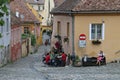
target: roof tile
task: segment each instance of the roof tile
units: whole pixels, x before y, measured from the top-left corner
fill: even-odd
[[[11,24],[13,24],[11,25],[20,24],[20,19],[19,18],[15,16],[15,14],[11,12]]]
[[[45,0],[24,0],[27,2],[33,4],[44,4],[45,2]]]
[[[62,4],[65,0],[54,0],[55,6],[56,7],[57,7]]]
[[[51,13],[73,13],[78,12],[76,13],[88,12],[90,13],[93,12],[91,13],[96,12],[94,13],[99,12],[106,12],[110,13],[113,12],[111,13],[116,12],[120,12],[120,0],[66,0],[65,2],[56,8],[53,9]]]
[[[120,0],[82,0],[71,10],[75,11],[88,10],[120,10]]]

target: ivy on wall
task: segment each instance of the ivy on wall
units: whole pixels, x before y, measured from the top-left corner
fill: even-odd
[[[4,15],[4,14],[8,15],[8,9],[6,5],[6,3],[7,3],[11,0],[0,0],[0,26],[3,26],[5,22],[4,21],[2,18]]]

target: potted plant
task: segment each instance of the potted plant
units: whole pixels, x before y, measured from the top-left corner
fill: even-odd
[[[69,42],[69,38],[67,37],[65,37],[64,40],[64,42]]]
[[[101,44],[101,41],[99,40],[94,40],[93,39],[92,44],[96,45]]]
[[[76,54],[75,59],[74,67],[80,67],[81,65],[80,59],[78,55],[77,56]]]

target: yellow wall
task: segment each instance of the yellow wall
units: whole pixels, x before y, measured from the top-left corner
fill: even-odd
[[[27,5],[32,11],[32,12],[39,21],[40,22],[42,22],[42,16],[40,16],[40,15],[36,10],[32,8],[33,7],[29,5],[31,4],[27,3]],[[41,39],[42,41],[42,37],[41,36],[37,36],[37,41],[36,39],[37,45],[40,45],[42,43]],[[40,26],[41,26],[41,25],[40,24]]]
[[[76,54],[80,55],[78,56],[83,56],[84,54],[88,54],[90,56],[97,56],[97,53],[100,51],[98,50],[103,50],[107,58],[107,62],[109,62],[116,59],[120,59],[120,33],[119,35],[120,31],[120,15],[107,15],[107,14],[103,16],[102,14],[100,15],[96,15],[92,14],[94,15],[76,15],[75,17],[75,21],[74,25],[75,29],[75,50]],[[105,37],[103,41],[102,39],[102,43],[99,45],[94,45],[92,44],[90,39],[89,38],[89,25],[92,23],[102,23],[104,20],[105,28]],[[80,48],[78,45],[79,35],[82,34],[82,33],[86,35],[87,39],[86,40],[86,47],[84,48]]]
[[[41,23],[42,19],[42,18],[36,10],[31,7],[29,3],[27,3],[27,5],[31,10],[32,12]]]

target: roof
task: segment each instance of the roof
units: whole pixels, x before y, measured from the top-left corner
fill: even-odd
[[[39,21],[28,7],[24,1],[25,0],[15,0],[10,3],[10,7],[11,11],[15,14],[17,12],[19,12],[20,16],[19,14],[20,17],[20,20],[24,22],[39,22]]]
[[[65,0],[54,0],[55,7],[56,7],[63,3]]]
[[[45,2],[45,0],[24,0],[27,2],[31,4],[44,4]]]
[[[65,2],[56,8],[55,8],[50,12],[54,14],[57,13],[120,13],[120,0],[66,0]]]

